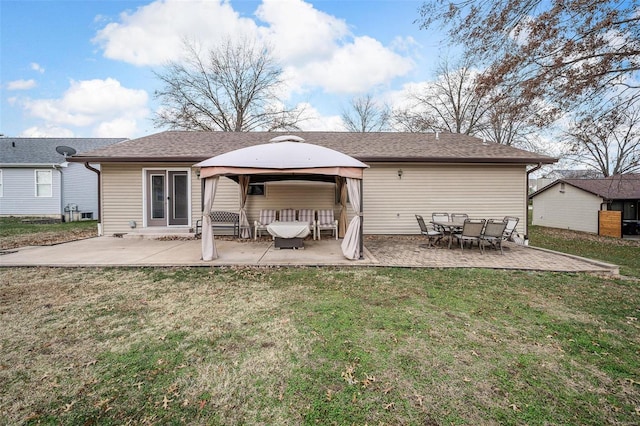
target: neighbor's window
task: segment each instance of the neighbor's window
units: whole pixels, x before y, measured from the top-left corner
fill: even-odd
[[[36,197],[52,197],[52,170],[36,170],[35,173],[36,193]]]

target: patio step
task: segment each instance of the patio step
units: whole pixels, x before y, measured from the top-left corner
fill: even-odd
[[[114,234],[115,237],[130,238],[158,239],[161,238],[195,238],[195,234],[192,228],[184,227],[185,228],[163,227],[150,227],[148,228],[144,228],[134,229],[126,233]]]

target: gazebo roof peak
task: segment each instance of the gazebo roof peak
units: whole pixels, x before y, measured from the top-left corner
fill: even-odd
[[[305,139],[302,138],[298,136],[292,135],[281,135],[283,136],[278,136],[271,139],[270,140],[271,143],[286,142],[305,142]]]

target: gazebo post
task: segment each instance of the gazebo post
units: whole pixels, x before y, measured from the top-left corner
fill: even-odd
[[[361,196],[360,205],[360,210],[359,214],[360,218],[360,235],[359,248],[360,254],[359,259],[362,260],[364,259],[364,247],[363,224],[363,197],[364,199],[363,192],[363,178],[361,178],[360,181],[360,198]]]

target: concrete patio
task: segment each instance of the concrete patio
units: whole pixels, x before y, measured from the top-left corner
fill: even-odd
[[[507,242],[504,255],[489,249],[482,255],[477,248],[461,251],[458,247],[450,250],[445,247],[428,248],[420,238],[415,236],[369,236],[365,238],[365,259],[352,262],[343,257],[339,241],[328,239],[317,241],[306,239],[304,250],[277,250],[270,239],[250,240],[216,239],[219,259],[206,262],[201,260],[201,241],[190,239],[163,240],[144,238],[120,238],[104,236],[49,246],[30,246],[0,252],[0,266],[98,267],[113,266],[344,266],[374,266],[440,268],[464,267],[540,271],[586,272],[616,275],[620,272],[617,266],[606,263]]]

